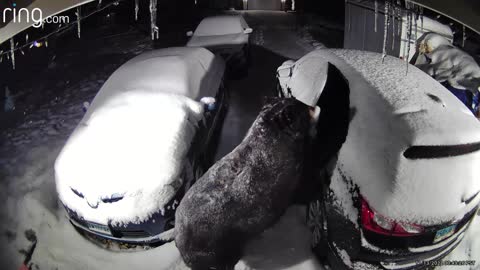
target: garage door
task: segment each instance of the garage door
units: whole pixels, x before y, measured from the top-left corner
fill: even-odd
[[[251,10],[281,10],[281,0],[248,0],[248,9]]]

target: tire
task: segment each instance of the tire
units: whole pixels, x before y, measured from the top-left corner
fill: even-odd
[[[311,232],[311,246],[312,250],[318,259],[323,262],[327,261],[328,252],[327,233],[325,214],[325,210],[321,195],[315,199],[310,202],[307,207],[307,225]]]

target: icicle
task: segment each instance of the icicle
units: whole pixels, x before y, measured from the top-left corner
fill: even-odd
[[[407,10],[407,21],[408,25],[407,30],[407,51],[405,60],[406,62],[406,73],[408,73],[408,69],[410,53],[411,40],[412,36],[412,14],[410,10],[408,8]]]
[[[98,5],[97,7],[101,7],[102,1],[103,0],[99,0]]]
[[[159,37],[159,32],[158,28],[156,24],[157,18],[157,0],[150,0],[150,6],[151,24],[151,36],[152,40],[158,39]]]
[[[414,35],[415,45],[416,43],[416,42],[418,39],[418,13],[415,12],[414,15],[414,21],[415,37]]]
[[[12,37],[10,40],[10,44],[11,46],[10,51],[12,63],[13,70],[15,70],[15,55],[14,53],[15,49],[15,45],[14,40]]]
[[[423,11],[423,7],[420,7],[420,14],[421,26],[421,30],[423,34],[424,28],[424,22]]]
[[[396,15],[395,8],[396,10],[395,2],[392,1],[391,6],[392,24],[392,51],[394,50],[395,44],[395,37],[396,29],[395,31],[396,19]]]
[[[466,28],[464,24],[462,27],[463,32],[462,43],[462,47],[465,47],[465,42],[467,38],[466,33]]]
[[[378,2],[379,1],[375,0],[374,4],[375,6],[375,16],[374,21],[375,19],[374,24],[374,31],[377,32],[377,28],[378,14]]]
[[[81,38],[81,7],[79,7],[81,6],[77,7],[77,13],[76,11],[77,21],[77,30],[78,38]]]
[[[139,20],[138,19],[139,7],[139,0],[135,0],[135,21]]]
[[[382,59],[382,63],[387,54],[387,41],[388,31],[390,20],[389,11],[390,13],[390,3],[391,2],[387,1],[385,3],[385,8],[384,13],[385,11],[384,26],[384,31],[383,44]]]
[[[26,43],[28,43],[29,39],[29,35],[27,33],[25,39],[26,39]]]

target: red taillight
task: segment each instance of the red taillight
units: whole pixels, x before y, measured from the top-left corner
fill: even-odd
[[[404,237],[412,236],[420,234],[424,232],[424,228],[420,225],[398,222],[383,216],[377,213],[370,208],[366,200],[361,196],[361,217],[362,227],[367,230],[380,234],[387,235],[391,236]]]

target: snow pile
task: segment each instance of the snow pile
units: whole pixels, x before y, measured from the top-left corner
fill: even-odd
[[[452,86],[459,89],[466,89],[475,93],[480,90],[480,68],[474,59],[474,58],[458,48],[450,44],[448,40],[438,34],[430,33],[429,32],[419,44],[419,52],[427,57],[431,61],[421,62],[416,66],[440,82],[444,82],[446,81]]]
[[[61,202],[88,220],[104,224],[110,220],[114,222],[142,222],[169,202],[182,182],[181,173],[190,144],[196,132],[196,126],[202,115],[203,109],[201,104],[184,97],[170,94],[133,91],[116,96],[84,118],[65,145],[56,162],[55,169],[57,188]],[[109,199],[118,196],[124,198],[114,203],[103,203],[101,199]]]

